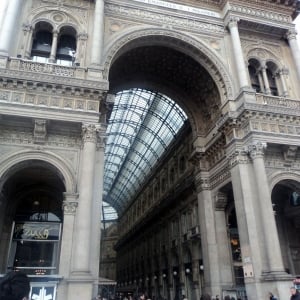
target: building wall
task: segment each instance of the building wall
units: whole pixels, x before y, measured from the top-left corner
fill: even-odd
[[[154,46],[161,47],[160,60],[169,62],[172,70],[159,69],[159,63],[154,67],[157,78],[145,80],[140,87],[158,90],[168,95],[184,109],[189,119],[189,124],[158,165],[137,197],[119,212],[119,240],[116,246],[118,288],[120,292],[145,290],[153,296],[176,299],[186,294],[189,299],[200,299],[201,294],[208,293],[214,296],[237,292],[236,296],[261,300],[271,291],[283,298],[298,270],[299,240],[292,241],[291,232],[298,234],[297,220],[298,208],[288,207],[291,193],[299,191],[299,102],[300,54],[297,48],[292,20],[296,13],[294,1],[182,1],[138,1],[36,0],[28,1],[15,0],[4,3],[5,13],[0,16],[0,129],[0,183],[2,214],[0,225],[0,266],[2,274],[6,272],[13,222],[21,200],[22,187],[27,183],[49,185],[63,206],[63,216],[58,269],[54,276],[41,275],[42,282],[57,288],[57,299],[90,299],[97,294],[100,252],[100,217],[106,124],[110,104],[107,95],[139,83],[126,59],[127,55],[142,74],[150,74],[152,64],[148,63]],[[57,63],[55,41],[63,33],[71,33],[77,42],[69,67]],[[34,40],[40,30],[48,31],[52,39],[48,63],[32,61]],[[240,256],[234,259],[232,241],[237,230]],[[238,283],[235,270],[242,270],[243,283]],[[150,56],[137,55],[140,49],[149,49]],[[279,207],[278,216],[274,218],[274,204]],[[184,63],[192,61],[194,65],[188,70]],[[178,54],[178,66],[171,58]],[[236,220],[235,228],[228,220]],[[248,73],[248,66],[252,67],[253,73]]]

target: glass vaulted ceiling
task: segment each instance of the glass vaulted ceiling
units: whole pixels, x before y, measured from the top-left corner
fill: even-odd
[[[115,101],[108,124],[107,133],[107,140],[105,154],[104,177],[104,196],[103,200],[115,208],[117,212],[121,212],[133,198],[158,160],[175,137],[177,133],[183,125],[187,117],[181,108],[173,101],[169,98],[159,93],[149,91],[140,89],[131,89],[120,92],[116,94]]]

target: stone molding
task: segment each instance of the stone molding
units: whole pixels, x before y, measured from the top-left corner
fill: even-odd
[[[29,105],[37,107],[52,109],[74,110],[80,112],[99,113],[100,103],[98,99],[87,99],[83,96],[79,97],[73,96],[66,96],[61,90],[57,93],[48,94],[38,90],[32,90],[24,91],[24,88],[20,88],[18,89],[14,88],[8,89],[0,89],[0,101],[12,104],[18,104]]]
[[[217,35],[223,35],[225,31],[224,25],[220,21],[219,24],[207,23],[196,17],[191,14],[188,19],[184,15],[180,16],[173,16],[166,11],[165,13],[160,13],[155,11],[151,11],[141,8],[134,8],[108,3],[105,6],[105,12],[107,16],[111,16],[115,17],[117,16],[136,21],[145,24],[146,21],[150,24],[160,24],[166,27],[178,29],[184,29],[188,31],[193,32],[213,33]]]
[[[227,12],[238,14],[239,18],[241,19],[245,19],[242,17],[247,16],[247,20],[249,15],[252,18],[256,18],[264,21],[264,23],[267,21],[272,23],[277,25],[277,26],[282,28],[284,23],[290,27],[292,20],[291,15],[290,17],[290,12],[283,13],[278,11],[273,11],[267,8],[263,9],[249,6],[245,2],[243,5],[234,3],[230,3],[229,8]],[[260,23],[262,22],[257,22]]]
[[[0,178],[2,178],[4,183],[6,177],[11,170],[20,163],[27,161],[34,160],[40,160],[48,163],[54,166],[64,179],[65,187],[67,192],[73,193],[76,189],[77,183],[75,173],[76,175],[75,169],[64,159],[55,153],[51,151],[47,151],[43,149],[39,147],[40,148],[34,149],[24,149],[20,151],[10,152],[5,155],[1,157],[0,164]]]

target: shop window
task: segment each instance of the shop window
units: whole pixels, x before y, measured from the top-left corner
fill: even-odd
[[[19,200],[19,204],[17,207],[11,238],[8,266],[8,270],[21,270],[31,275],[52,275],[58,273],[58,264],[59,250],[61,235],[62,212],[61,205],[62,200],[57,194],[41,188],[37,190],[25,191],[23,196]]]
[[[21,223],[17,222],[14,227],[13,232],[11,245],[9,269],[20,270],[24,271],[28,274],[35,275],[48,275],[57,273],[58,253],[60,237],[60,223],[34,222],[25,222]]]

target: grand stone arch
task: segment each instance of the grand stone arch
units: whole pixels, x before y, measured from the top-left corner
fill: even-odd
[[[0,186],[0,190],[5,182],[12,174],[18,170],[18,165],[27,161],[37,160],[48,163],[55,168],[62,177],[65,187],[67,193],[76,193],[76,182],[73,170],[65,161],[55,154],[50,152],[43,152],[36,150],[27,150],[25,151],[20,151],[10,154],[3,158],[3,160],[0,164],[0,179],[1,177]]]
[[[291,180],[296,181],[300,183],[300,173],[288,171],[284,172],[280,171],[282,172],[277,172],[271,175],[270,174],[269,180],[270,188],[270,192],[272,192],[272,191],[276,185],[277,184],[284,180]]]
[[[217,85],[223,105],[228,99],[232,99],[235,93],[233,81],[221,59],[203,43],[190,36],[177,32],[162,28],[142,28],[123,34],[112,41],[105,50],[103,62],[104,68],[103,75],[104,79],[108,79],[109,69],[116,58],[123,53],[140,45],[159,45],[171,47],[190,56],[203,66],[211,76]]]

